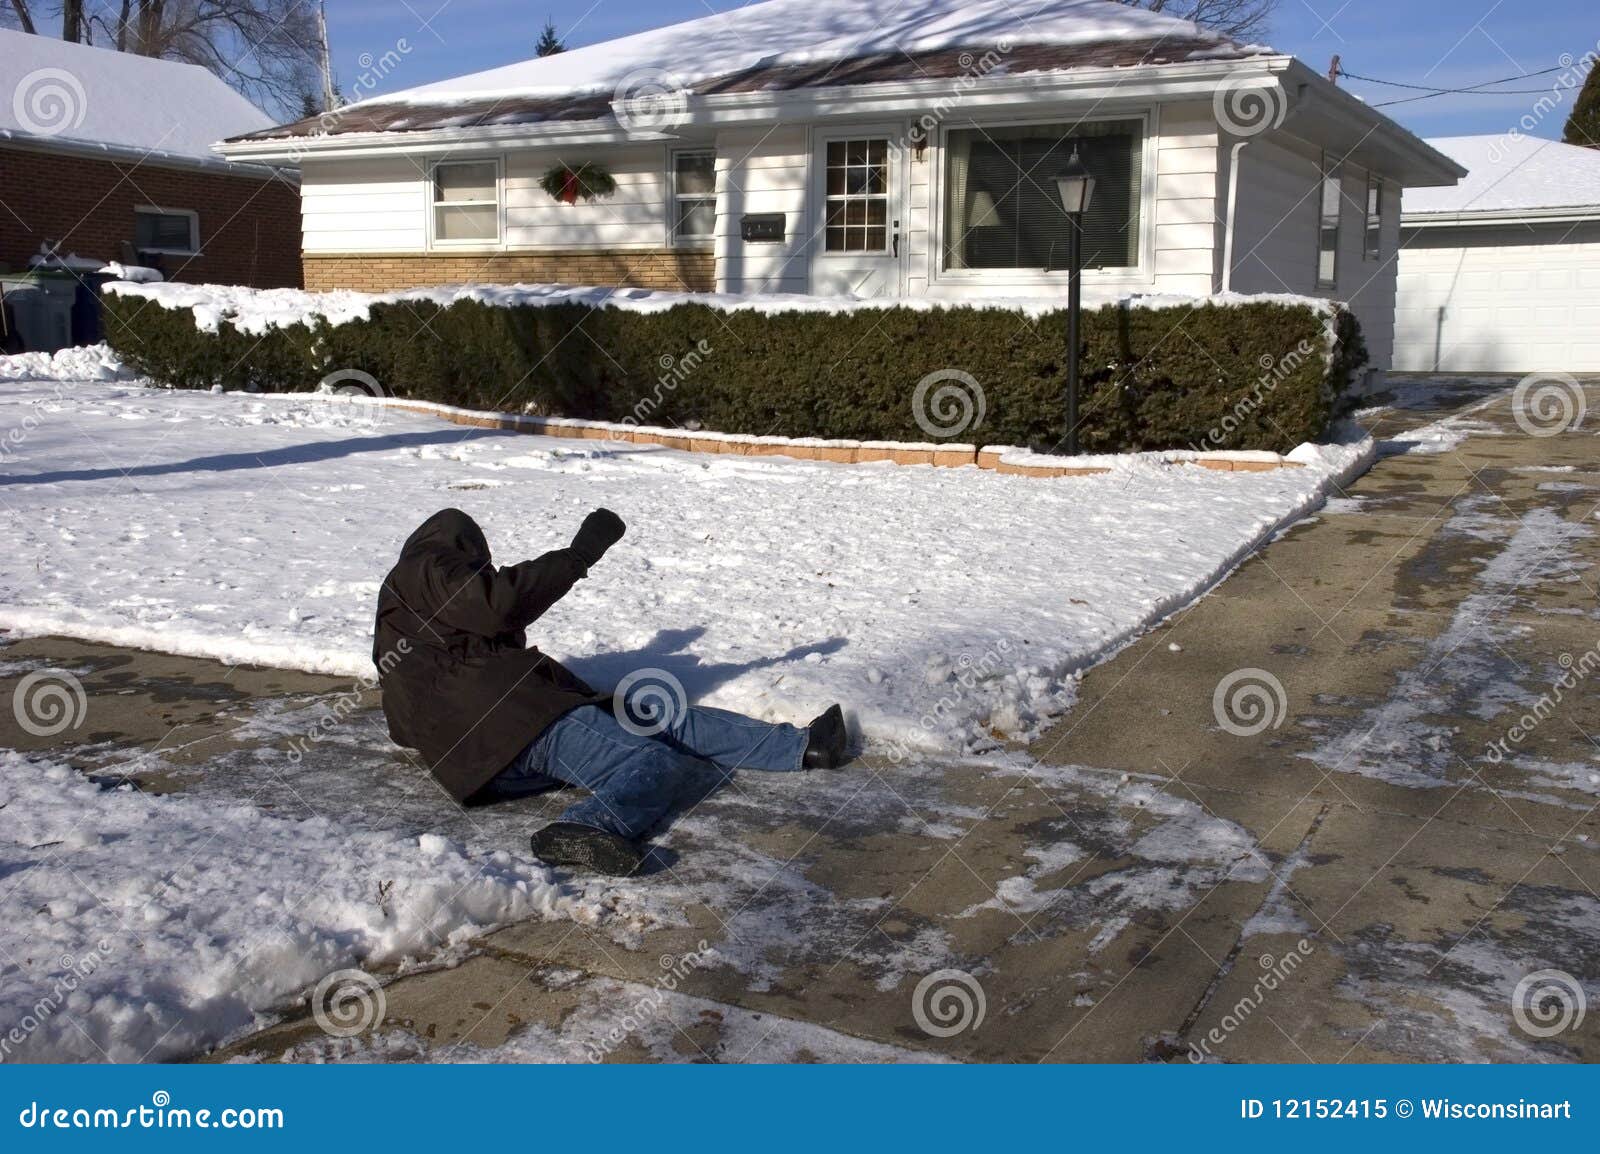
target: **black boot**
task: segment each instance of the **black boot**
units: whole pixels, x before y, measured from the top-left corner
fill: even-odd
[[[841,707],[837,704],[831,706],[808,726],[809,740],[803,759],[803,766],[808,769],[834,769],[842,765],[847,759],[847,745],[848,735]]]
[[[621,877],[632,875],[644,860],[644,852],[638,844],[606,831],[578,823],[558,821],[547,825],[531,836],[531,847],[534,855],[548,864],[571,867],[579,870]]]

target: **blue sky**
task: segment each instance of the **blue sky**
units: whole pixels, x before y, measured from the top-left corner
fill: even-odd
[[[1347,71],[1381,79],[1455,88],[1562,67],[1600,46],[1600,10],[1592,0],[1282,0],[1267,41],[1322,70],[1338,52]],[[411,47],[401,64],[374,93],[398,89],[528,58],[547,14],[572,46],[588,44],[736,6],[726,0],[534,0],[328,0],[327,7],[336,68],[347,89],[361,70],[362,55],[380,56],[403,37]],[[1518,90],[1508,95],[1441,96],[1392,106],[1386,111],[1423,136],[1504,132],[1530,111],[1539,96]],[[1419,95],[1404,89],[1346,80],[1345,85],[1371,103]],[[1567,91],[1561,111],[1544,120],[1533,134],[1559,137],[1574,92]],[[1563,78],[1559,72],[1501,86],[1508,90],[1547,89]]]

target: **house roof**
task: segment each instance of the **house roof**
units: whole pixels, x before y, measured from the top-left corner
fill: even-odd
[[[1600,151],[1537,138],[1496,135],[1431,139],[1428,143],[1469,170],[1467,177],[1454,187],[1411,188],[1404,193],[1403,212],[1406,219],[1436,217],[1472,219],[1559,216],[1567,212],[1600,214]]]
[[[978,71],[988,76],[1224,58],[1269,50],[1247,48],[1183,20],[1107,0],[910,0],[886,12],[877,0],[768,0],[691,21],[355,103],[333,116],[311,118],[249,136],[253,139],[409,131],[612,118],[611,103],[621,96],[674,92],[702,94],[788,90],[956,77]],[[975,63],[975,53],[994,52],[986,64]]]
[[[154,161],[168,160],[219,165],[226,164],[212,149],[214,142],[271,126],[270,117],[203,67],[66,42],[49,36],[0,29],[0,139]]]

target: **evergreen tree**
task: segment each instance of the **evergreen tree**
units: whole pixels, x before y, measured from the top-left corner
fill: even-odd
[[[1563,138],[1566,143],[1591,148],[1600,148],[1600,64],[1592,67],[1580,92],[1573,111],[1566,124]]]
[[[540,57],[548,56],[565,51],[565,46],[559,38],[554,22],[548,17],[536,46],[536,54]]]

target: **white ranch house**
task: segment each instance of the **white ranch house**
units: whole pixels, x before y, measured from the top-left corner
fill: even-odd
[[[1376,370],[1390,366],[1402,190],[1455,183],[1465,169],[1290,57],[1227,40],[1180,20],[1104,0],[1053,0],[1020,15],[1004,0],[924,0],[884,14],[876,4],[775,1],[358,103],[335,113],[238,138],[219,147],[228,158],[298,164],[302,172],[304,269],[307,288],[385,289],[464,281],[551,281],[727,292],[985,299],[1065,293],[1068,227],[1051,177],[1075,149],[1098,179],[1084,222],[1085,301],[1140,294],[1296,293],[1348,300],[1361,319]],[[566,204],[542,185],[587,165],[615,180],[612,194]]]

